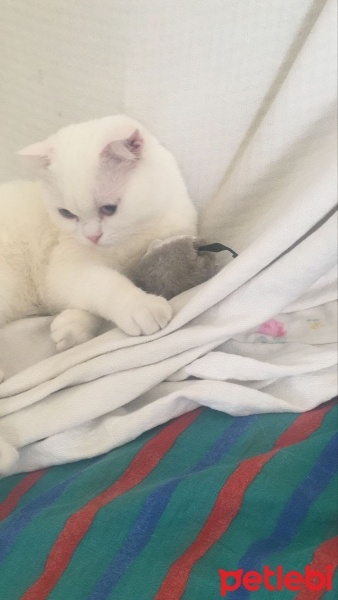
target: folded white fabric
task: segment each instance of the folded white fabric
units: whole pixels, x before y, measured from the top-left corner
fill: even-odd
[[[175,317],[164,331],[146,338],[129,338],[116,329],[76,348],[55,356],[49,338],[49,318],[32,319],[10,324],[0,331],[0,362],[7,378],[0,386],[0,469],[3,473],[25,471],[100,454],[132,439],[150,428],[200,405],[238,415],[269,412],[307,411],[337,394],[337,245],[335,125],[332,108],[335,92],[331,52],[326,40],[331,26],[333,3],[328,1],[316,20],[302,30],[296,53],[285,62],[285,74],[277,76],[267,103],[257,115],[216,196],[202,216],[202,234],[212,241],[219,241],[231,246],[240,256],[229,262],[211,281],[172,300]]]

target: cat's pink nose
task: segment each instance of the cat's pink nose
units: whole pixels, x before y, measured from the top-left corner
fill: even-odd
[[[88,240],[90,240],[92,243],[97,244],[102,235],[102,232],[101,234],[97,234],[89,235],[86,236]]]

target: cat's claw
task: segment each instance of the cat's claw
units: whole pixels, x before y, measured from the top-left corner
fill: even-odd
[[[155,333],[166,326],[170,321],[172,317],[172,309],[168,301],[162,297],[149,294],[140,291],[131,298],[125,300],[121,309],[115,314],[113,319],[117,326],[130,336],[150,335]]]
[[[61,352],[90,340],[97,334],[100,324],[100,320],[95,316],[85,311],[74,309],[66,309],[55,318],[51,325],[51,336],[56,345],[57,352]]]

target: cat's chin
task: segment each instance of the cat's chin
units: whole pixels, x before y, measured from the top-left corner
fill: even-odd
[[[112,240],[105,240],[101,241],[101,239],[97,245],[97,246],[101,248],[113,248],[118,246],[122,243],[128,238],[124,237],[120,237]]]
[[[75,241],[77,242],[82,246],[92,247],[96,247],[98,246],[97,242],[96,244],[85,238],[77,237],[74,236]]]
[[[100,240],[96,243],[95,243],[84,237],[76,236],[74,236],[74,238],[80,245],[94,248],[96,247],[100,247],[104,245]]]

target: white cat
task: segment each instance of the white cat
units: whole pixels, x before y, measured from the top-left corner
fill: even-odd
[[[195,235],[197,216],[174,158],[142,125],[121,114],[66,127],[43,142],[25,148],[20,154],[32,157],[42,168],[39,182],[14,182],[0,186],[0,326],[12,320],[39,314],[58,314],[51,325],[51,334],[58,350],[62,351],[92,338],[98,331],[101,318],[111,321],[129,335],[151,334],[166,326],[171,318],[171,307],[165,299],[147,294],[136,287],[123,273],[143,255],[151,241],[182,234]]]

